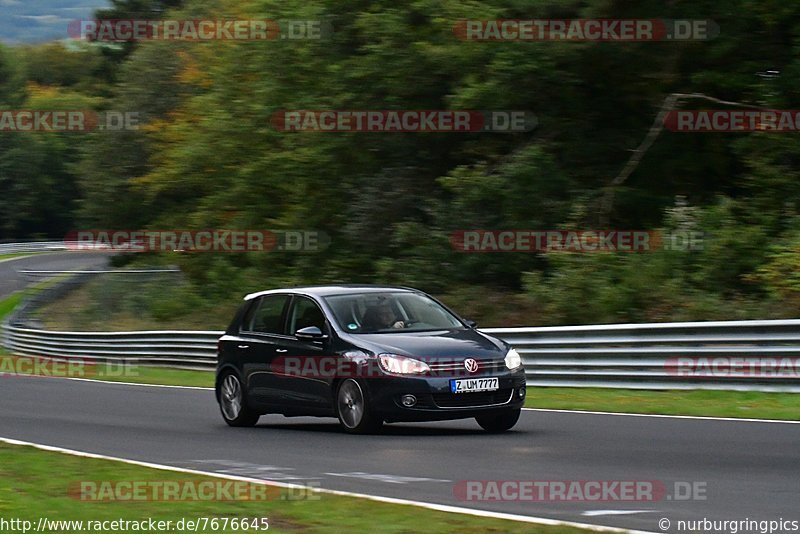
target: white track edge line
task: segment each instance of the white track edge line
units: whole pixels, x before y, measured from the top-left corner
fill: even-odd
[[[489,511],[396,498],[321,488],[313,488],[313,492],[332,495],[365,499],[390,504],[413,506],[443,512],[497,519],[553,526],[566,526],[604,532],[621,532],[636,534],[654,534],[654,532],[630,530],[621,528],[537,517]],[[33,447],[40,450],[87,458],[114,461],[136,466],[166,471],[178,472],[201,476],[205,476],[284,488],[306,488],[301,485],[278,482],[212,472],[203,471],[109,456],[19,440],[11,438],[0,437],[0,442],[12,445]]]
[[[526,411],[551,412],[557,413],[580,414],[617,416],[660,418],[689,419],[699,420],[722,421],[744,422],[767,423],[796,424],[800,424],[800,421],[791,420],[769,419],[742,418],[728,417],[695,416],[681,415],[649,414],[643,414],[624,412],[610,412],[598,411],[576,410],[533,408],[522,408]]]

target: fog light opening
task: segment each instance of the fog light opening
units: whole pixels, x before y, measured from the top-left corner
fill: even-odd
[[[525,387],[521,387],[518,391],[518,395],[520,399],[524,399],[526,394],[526,389]]]
[[[410,395],[406,395],[402,396],[401,401],[404,407],[413,407],[417,402],[416,396],[408,394]]]

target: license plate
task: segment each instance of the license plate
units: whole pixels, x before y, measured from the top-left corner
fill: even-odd
[[[481,392],[494,391],[499,389],[499,380],[495,377],[490,378],[455,379],[450,380],[450,388],[452,393],[458,393]]]

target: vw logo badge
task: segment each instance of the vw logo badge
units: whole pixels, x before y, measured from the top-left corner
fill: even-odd
[[[464,365],[467,371],[471,373],[475,373],[478,369],[478,363],[475,359],[471,358],[469,358],[464,361]]]

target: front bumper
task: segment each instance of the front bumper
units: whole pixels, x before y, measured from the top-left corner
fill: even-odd
[[[523,368],[514,371],[494,372],[468,377],[475,378],[497,377],[499,389],[493,392],[451,393],[449,380],[466,378],[464,376],[408,377],[375,378],[367,381],[367,388],[373,410],[388,422],[413,421],[429,421],[468,418],[494,411],[501,411],[522,408],[525,397],[525,373]],[[413,395],[417,402],[412,406],[405,406],[402,402],[402,398],[407,395]]]

